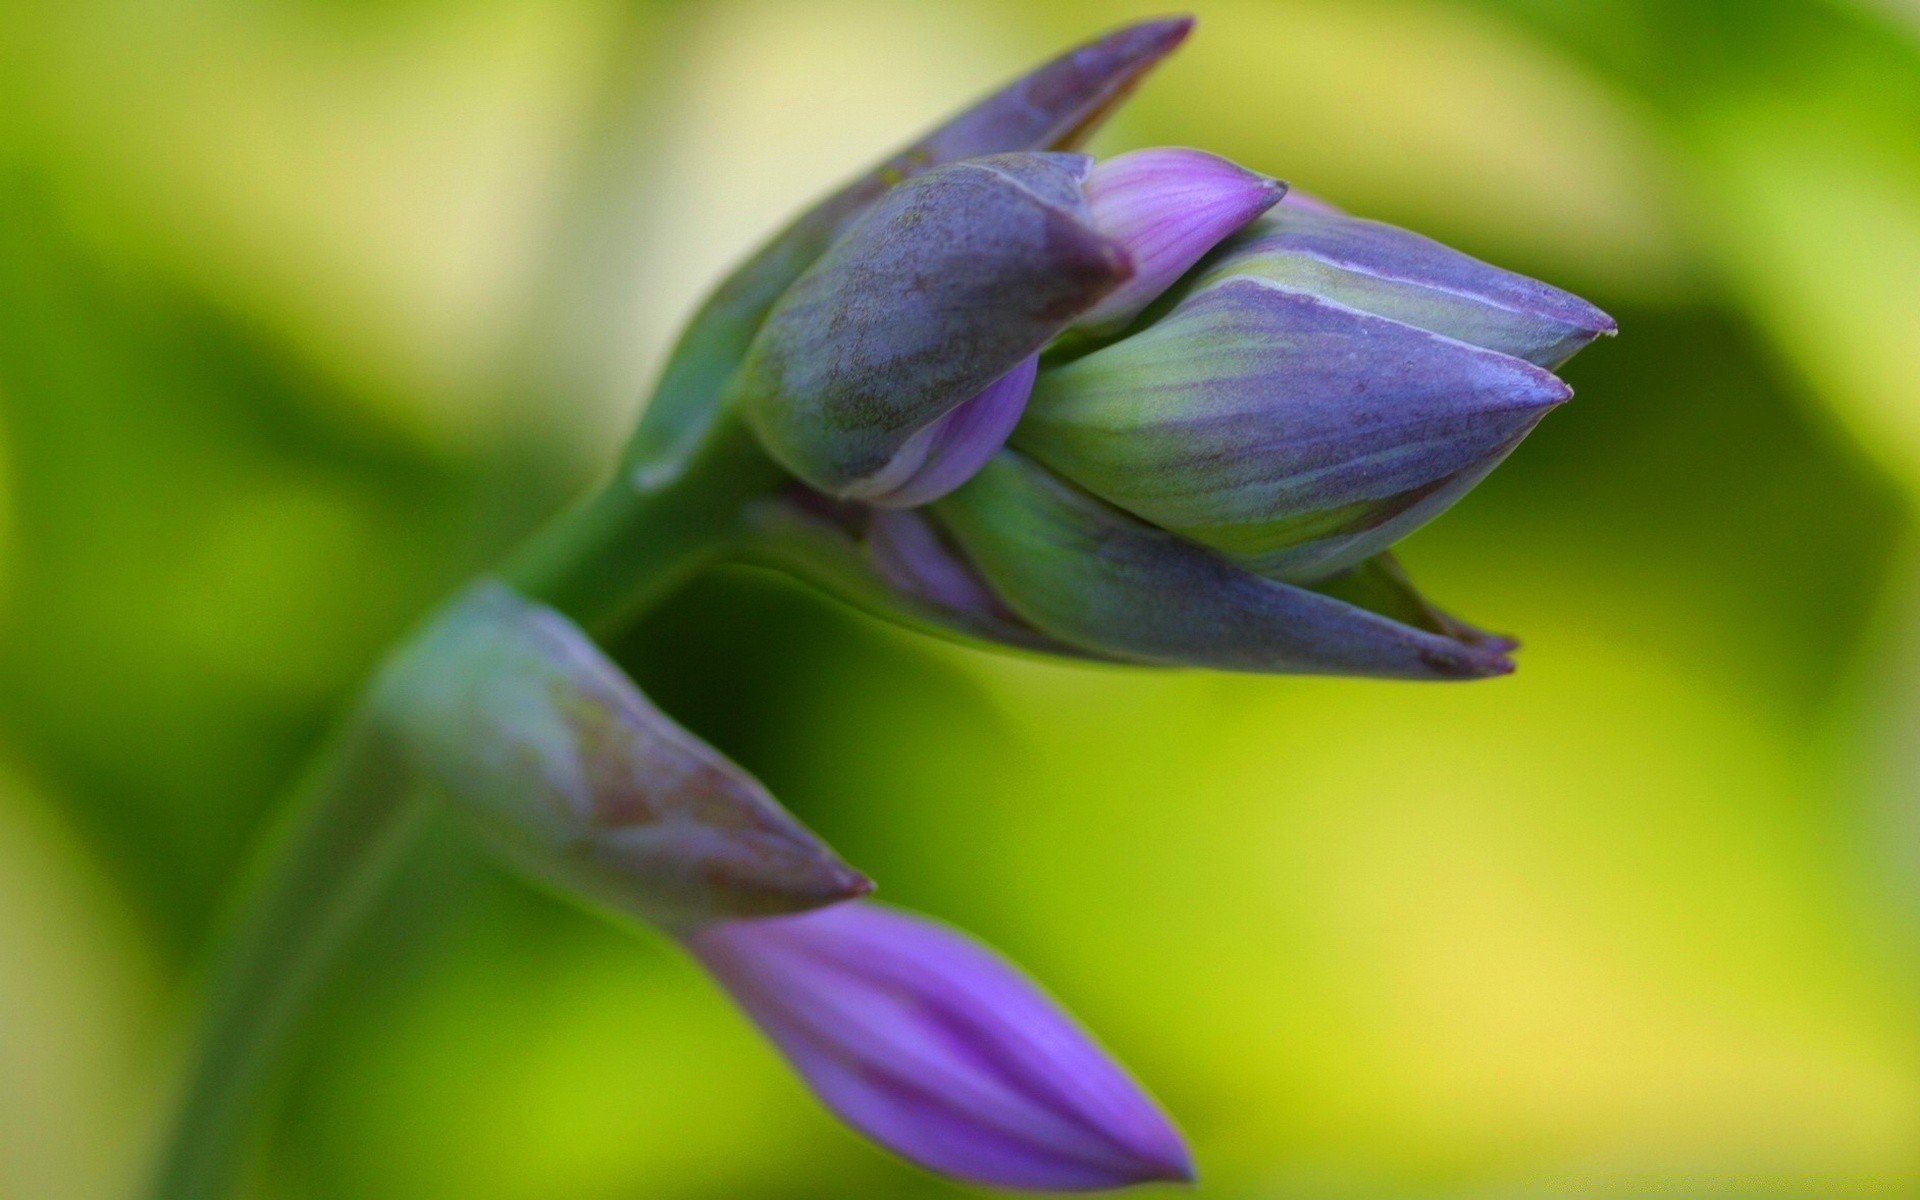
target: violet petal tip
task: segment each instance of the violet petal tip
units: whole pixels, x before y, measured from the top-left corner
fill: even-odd
[[[824,908],[800,917],[718,922],[688,936],[687,946],[774,1042],[826,1106],[874,1141],[930,1171],[980,1185],[1054,1192],[1096,1191],[1155,1181],[1189,1181],[1194,1171],[1184,1140],[1150,1097],[1042,991],[1004,959],[954,929],[901,911],[863,902]]]

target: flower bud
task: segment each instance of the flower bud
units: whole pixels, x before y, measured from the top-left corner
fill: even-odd
[[[474,588],[427,627],[384,675],[378,691],[381,716],[396,733],[412,766],[449,795],[493,844],[527,872],[566,893],[600,902],[668,928],[684,928],[719,917],[795,912],[866,893],[872,886],[794,819],[751,777],[665,717],[573,623],[495,582]]]
[[[1254,574],[1205,546],[1135,518],[1074,486],[1018,451],[998,454],[974,479],[932,509],[999,601],[1042,633],[1092,654],[1126,661],[1263,673],[1315,673],[1432,680],[1474,678],[1507,673],[1513,668],[1500,641],[1410,623],[1338,597]]]
[[[1557,377],[1525,361],[1274,283],[1262,275],[1209,273],[1161,318],[1121,340],[1043,374],[1012,444],[1089,491],[1154,524],[1218,549],[1257,573],[1290,580],[1316,579],[1367,559],[1447,507],[1501,461],[1550,409],[1572,394]]]
[[[656,487],[680,470],[719,412],[718,398],[774,302],[880,195],[922,171],[966,158],[1031,150],[1070,150],[1080,145],[1132,91],[1147,73],[1182,43],[1194,26],[1191,17],[1146,20],[1116,30],[1042,64],[939,125],[814,206],[781,231],[724,280],[698,310],[677,343],[623,460],[630,475],[641,487]]]
[[[779,298],[755,337],[729,390],[773,457],[814,488],[836,496],[884,498],[897,489],[920,495],[930,490],[924,471],[945,479],[953,466],[943,458],[977,462],[998,446],[991,437],[1006,421],[967,422],[948,440],[932,427],[1021,365],[1130,274],[1125,254],[1093,227],[1080,186],[1090,162],[1080,155],[1027,153],[972,159],[928,170],[888,192]]]
[[[1180,148],[1158,148],[1132,152],[1096,164],[1083,185],[1095,226],[1122,246],[1132,262],[1135,274],[1082,317],[1077,325],[1098,336],[1121,329],[1219,243],[1279,202],[1287,186],[1204,151]]]
[[[1196,287],[1236,276],[1255,277],[1288,289],[1554,369],[1597,338],[1617,332],[1615,321],[1579,297],[1516,273],[1505,271],[1405,229],[1339,214],[1323,205],[1316,208],[1283,207],[1243,232],[1197,280]]]
[[[1180,1134],[1139,1086],[1030,980],[993,952],[945,925],[861,901],[796,916],[713,924],[690,935],[687,945],[776,1045],[827,1106],[865,1135],[922,1167],[956,1179],[987,1186],[1052,1191],[1100,1190],[1157,1180],[1190,1181],[1194,1172]]]

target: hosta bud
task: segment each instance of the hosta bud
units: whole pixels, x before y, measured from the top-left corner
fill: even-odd
[[[1550,409],[1572,395],[1559,378],[1530,363],[1250,273],[1211,269],[1164,315],[1119,341],[1043,374],[1012,443],[1087,490],[1152,523],[1216,548],[1260,574],[1309,581],[1353,565],[1378,552],[1451,504],[1504,458]]]
[[[571,622],[498,584],[482,584],[439,616],[384,675],[378,695],[382,718],[396,733],[412,766],[440,788],[510,860],[551,885],[669,928],[686,928],[719,917],[801,911],[868,892],[871,886],[773,800],[751,777],[668,719]]]
[[[773,238],[727,278],[696,313],[676,345],[624,460],[639,484],[651,487],[677,473],[719,411],[718,397],[774,302],[875,200],[902,181],[938,165],[972,157],[1030,150],[1072,150],[1083,142],[1154,66],[1181,44],[1193,26],[1190,17],[1149,20],[1126,26],[1046,62],[947,120],[810,209]]]
[[[1079,319],[1078,326],[1098,335],[1123,327],[1219,243],[1276,204],[1285,192],[1285,185],[1206,152],[1181,148],[1155,148],[1124,154],[1094,166],[1084,186],[1095,226],[1121,245],[1133,263],[1134,275]]]
[[[934,512],[1001,603],[1052,638],[1099,656],[1138,662],[1264,673],[1319,673],[1413,679],[1460,679],[1502,674],[1513,669],[1504,652],[1512,644],[1404,620],[1334,595],[1256,575],[1209,548],[1134,517],[1077,488],[1019,452],[1008,450],[995,457],[970,483],[934,505]]]
[[[1188,1181],[1194,1173],[1180,1134],[1142,1089],[1033,983],[999,956],[951,928],[865,901],[795,916],[714,924],[691,935],[687,944],[832,1110],[873,1140],[923,1167],[954,1178],[993,1187],[1056,1191],[1102,1190],[1156,1180]]]
[[[900,491],[923,500],[954,472],[944,458],[975,464],[997,448],[1009,422],[957,419],[960,429],[935,426],[1024,363],[1130,274],[1125,253],[1093,227],[1080,186],[1091,161],[1080,155],[1029,153],[981,157],[928,170],[888,192],[779,298],[755,337],[729,392],[774,457],[809,485],[829,494],[884,502]],[[1005,400],[1025,400],[1018,378]]]

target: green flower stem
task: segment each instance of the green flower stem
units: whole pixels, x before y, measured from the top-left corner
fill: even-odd
[[[621,476],[539,534],[505,566],[501,577],[523,594],[561,612],[592,633],[603,636],[623,626],[703,568],[727,556],[743,536],[741,512],[745,502],[775,490],[785,478],[739,421],[725,418],[709,431],[697,451],[668,478],[649,478],[646,486]]]
[[[185,1092],[149,1200],[222,1200],[237,1193],[247,1169],[262,1114],[295,1029],[322,974],[359,924],[421,827],[430,791],[408,766],[404,748],[384,726],[371,695],[359,701],[337,735],[318,752],[296,793],[292,819],[269,848],[215,959],[205,1019]],[[739,541],[742,505],[778,486],[782,477],[736,423],[721,422],[682,469],[644,489],[621,477],[541,531],[500,573],[509,584],[604,636],[634,618]]]
[[[213,1200],[233,1193],[248,1163],[257,1113],[305,1001],[328,962],[364,914],[417,826],[426,806],[398,755],[363,705],[318,754],[296,792],[291,820],[276,838],[223,941],[201,1027],[198,1055],[152,1192],[154,1200]]]

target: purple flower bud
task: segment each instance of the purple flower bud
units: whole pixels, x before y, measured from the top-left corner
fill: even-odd
[[[980,393],[909,439],[880,475],[846,490],[849,497],[882,507],[903,508],[926,504],[960,486],[1003,446],[1023,413],[1037,374],[1039,358],[1034,354]]]
[[[1535,365],[1246,274],[1211,276],[1149,327],[1043,375],[1013,443],[1082,487],[1148,521],[1219,549],[1260,573],[1291,580],[1319,578],[1372,556],[1446,507],[1486,475],[1571,389]]]
[[[1137,519],[1066,482],[1023,454],[1008,449],[997,456],[971,482],[933,506],[933,511],[1001,601],[1045,634],[1096,655],[1137,662],[1260,673],[1349,675],[1428,680],[1478,678],[1512,671],[1503,642],[1407,621],[1408,613],[1374,612],[1362,591],[1349,599],[1255,575],[1205,546]]]
[[[923,492],[996,448],[983,435],[1001,428],[1020,379],[986,398],[985,420],[960,419],[956,446],[933,462],[928,482],[913,479],[928,462],[932,427],[1016,369],[1130,274],[1125,254],[1093,228],[1080,185],[1090,161],[1075,154],[1015,154],[968,160],[925,172],[888,193],[781,296],[756,336],[729,391],[771,455],[810,486],[836,496],[883,495],[901,485]]]
[[[529,873],[569,895],[597,901],[669,928],[687,928],[718,917],[796,912],[867,893],[872,886],[794,819],[750,776],[666,718],[573,623],[498,584],[482,584],[441,614],[382,677],[378,702],[385,727],[395,732],[408,763],[449,795],[496,847]]]
[[[1128,153],[1095,165],[1084,185],[1095,226],[1117,242],[1132,260],[1135,274],[1080,319],[1078,326],[1098,335],[1122,328],[1216,245],[1279,202],[1287,186],[1204,151],[1180,148],[1157,148]]]
[[[1030,980],[993,952],[947,926],[864,901],[792,917],[716,923],[689,936],[688,946],[772,1040],[827,1106],[874,1141],[936,1173],[987,1186],[1053,1191],[1091,1191],[1157,1180],[1190,1181],[1194,1172],[1180,1134],[1140,1087]]]
[[[1071,150],[1083,143],[1154,67],[1181,44],[1193,28],[1191,17],[1149,20],[1126,26],[1046,62],[941,124],[803,214],[732,273],[698,310],[676,345],[623,461],[643,486],[674,474],[718,413],[718,397],[775,301],[875,200],[906,179],[942,164],[974,157],[1024,151]]]

